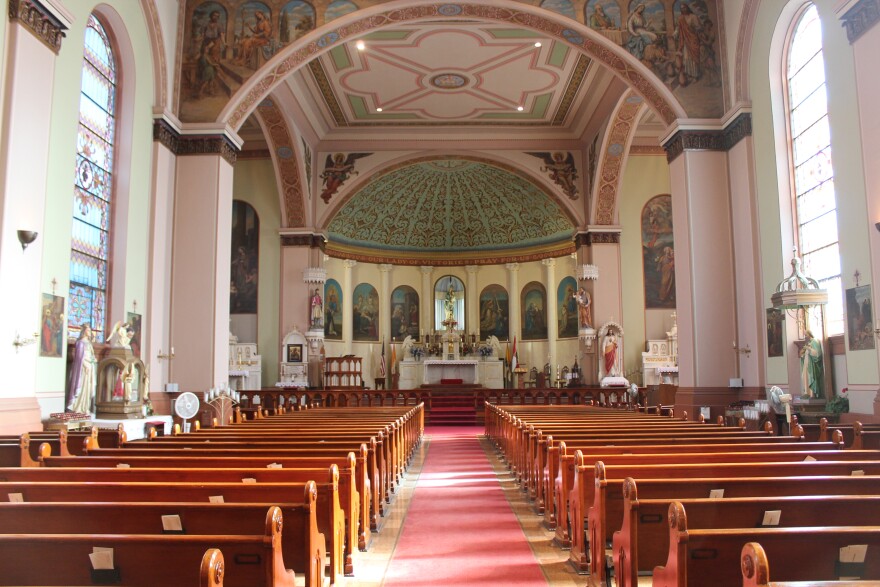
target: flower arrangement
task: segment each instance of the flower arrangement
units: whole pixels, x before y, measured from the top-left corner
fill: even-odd
[[[412,357],[416,360],[420,360],[424,354],[424,349],[420,346],[416,346],[414,345],[411,349],[411,353]]]
[[[491,356],[493,351],[493,349],[489,346],[482,346],[479,348],[479,352],[482,358],[485,359]]]
[[[826,408],[829,412],[837,414],[849,412],[849,398],[846,396],[847,388],[843,388],[841,391],[841,395],[837,395],[827,402]]]

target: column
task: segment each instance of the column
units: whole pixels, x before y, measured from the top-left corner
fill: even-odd
[[[729,389],[729,379],[735,376],[736,367],[731,345],[736,333],[736,286],[734,279],[728,172],[725,152],[685,150],[670,162],[670,174],[676,254],[676,290],[679,344],[679,387],[676,397],[676,409],[683,409],[694,415],[698,406],[713,406],[712,417],[722,413],[724,406],[738,398],[738,389]]]
[[[515,336],[521,341],[521,321],[520,292],[518,280],[519,263],[508,263],[504,265],[508,272],[509,312],[510,310],[509,323],[509,334],[511,342]]]
[[[479,266],[473,265],[469,265],[465,267],[467,275],[466,292],[466,318],[467,332],[464,334],[475,334],[479,340],[480,327],[479,320],[479,295],[477,281],[477,274],[479,270]]]
[[[434,299],[432,281],[432,276],[433,266],[420,266],[421,277],[422,275],[420,298],[421,296],[420,321],[424,326],[425,332],[430,332],[434,330],[433,312],[434,306]]]
[[[40,330],[40,291],[52,291],[48,283],[41,284],[41,260],[44,241],[52,236],[45,233],[44,226],[52,104],[54,69],[65,26],[34,2],[34,6],[45,19],[28,20],[28,4],[21,3],[24,14],[10,10],[5,49],[5,74],[4,125],[0,155],[0,283],[7,284],[0,295],[0,303],[7,312],[0,324],[0,338],[3,350],[0,354],[0,369],[4,374],[4,384],[0,394],[0,433],[17,434],[42,428],[40,408],[36,398],[37,368],[51,368],[64,359],[38,359],[39,341],[34,335]],[[24,251],[17,235],[19,230],[36,231],[37,239]],[[27,346],[13,347],[13,340],[30,340]],[[62,290],[55,295],[66,296],[67,292]],[[52,277],[47,275],[44,279],[47,283]]]
[[[175,246],[172,264],[171,317],[169,346],[174,345],[176,355],[170,364],[169,377],[184,390],[205,389],[228,383],[229,338],[229,290],[230,276],[233,167],[235,154],[223,136],[214,135],[191,140],[198,143],[181,152],[177,160],[174,213],[175,222],[173,231]]]
[[[378,293],[379,297],[380,313],[383,317],[379,326],[379,337],[380,341],[391,340],[391,314],[390,310],[391,306],[390,302],[391,296],[391,273],[393,269],[393,264],[379,264],[378,268],[380,272],[380,285]]]
[[[548,347],[549,359],[552,373],[551,377],[555,379],[555,370],[558,364],[557,350],[558,330],[558,314],[556,288],[556,277],[555,273],[556,259],[551,258],[542,260],[542,264],[545,268],[545,285],[547,292],[547,315],[548,337]]]
[[[353,260],[343,260],[343,282],[341,285],[343,292],[343,327],[342,331],[345,354],[352,354],[353,330],[353,304],[352,269],[357,265],[357,261]]]

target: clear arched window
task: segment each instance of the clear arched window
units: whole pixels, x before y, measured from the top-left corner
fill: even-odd
[[[831,150],[821,24],[816,6],[811,4],[801,14],[795,26],[788,49],[786,73],[788,122],[791,141],[791,168],[794,204],[794,220],[798,250],[803,259],[805,274],[817,280],[820,286],[828,291],[829,301],[826,308],[827,334],[843,333],[843,317],[841,283],[841,268],[838,239],[836,202]]]
[[[95,16],[91,14],[86,27],[78,128],[73,205],[73,220],[71,244],[68,333],[70,339],[76,339],[84,325],[90,325],[98,342],[104,341],[107,315],[112,208],[115,121],[117,86],[117,66],[107,32]]]

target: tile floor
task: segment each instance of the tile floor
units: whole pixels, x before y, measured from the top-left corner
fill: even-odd
[[[552,544],[553,533],[544,527],[542,517],[537,515],[514,481],[506,466],[498,457],[492,445],[486,439],[480,439],[515,515],[518,519],[538,561],[541,565],[550,587],[586,586],[586,577],[577,575],[567,563],[568,551],[564,551]],[[390,505],[390,509],[382,520],[383,524],[379,533],[374,533],[369,551],[356,553],[354,563],[356,576],[345,579],[344,587],[381,587],[385,573],[398,538],[431,438],[426,436],[407,472],[403,485]],[[490,561],[494,565],[503,564],[503,561]],[[418,584],[414,579],[414,586]]]

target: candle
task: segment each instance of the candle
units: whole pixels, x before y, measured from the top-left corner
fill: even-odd
[[[174,355],[175,354],[173,345],[171,348],[171,355]]]

